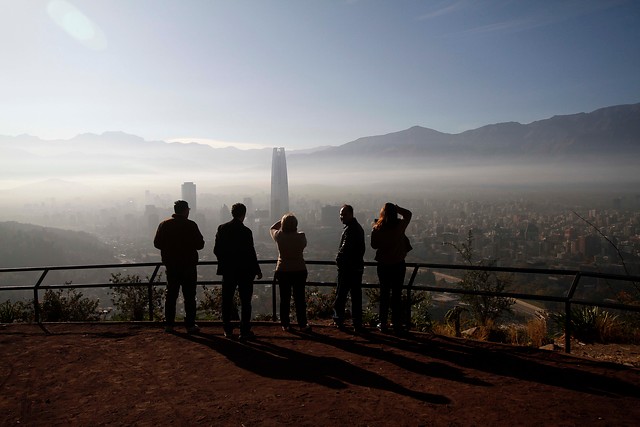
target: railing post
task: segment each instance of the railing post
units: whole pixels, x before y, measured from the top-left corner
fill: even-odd
[[[149,280],[148,289],[149,311],[149,320],[153,322],[153,287],[154,287],[153,283],[155,279],[160,268],[161,264],[157,264]]]
[[[567,298],[565,302],[565,353],[571,353],[571,325],[572,321],[571,308],[571,301],[577,288],[577,286],[581,276],[579,271],[575,276],[571,286],[567,295]]]
[[[45,268],[42,273],[39,279],[34,287],[34,320],[41,326],[40,312],[39,299],[38,294],[38,290],[49,270]]]
[[[572,320],[571,315],[571,303],[568,299],[565,303],[565,353],[571,353],[571,324]]]

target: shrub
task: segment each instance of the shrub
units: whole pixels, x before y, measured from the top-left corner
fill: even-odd
[[[60,289],[56,290],[50,289],[45,292],[41,308],[41,317],[43,321],[57,322],[72,321],[95,321],[99,320],[99,314],[97,310],[99,303],[97,299],[84,298],[82,293],[74,289]]]
[[[17,301],[14,303],[8,300],[1,304],[0,305],[0,323],[9,323],[20,322],[29,323],[33,321],[35,317],[33,304],[28,301]]]
[[[206,313],[207,317],[213,320],[222,320],[222,286],[216,286],[212,288],[208,288],[204,286],[203,296],[198,305],[198,309],[203,311]],[[240,300],[237,288],[234,295],[234,309],[231,314],[231,320],[236,321],[240,319],[238,309],[240,305]]]
[[[616,339],[620,334],[621,324],[618,320],[618,316],[597,307],[584,306],[584,307],[571,309],[571,333],[573,337],[584,342],[609,342]],[[552,313],[550,317],[560,328],[564,328],[566,321],[566,314],[564,313]]]
[[[309,319],[329,319],[333,317],[334,310],[333,309],[336,296],[336,288],[334,287],[330,293],[321,293],[318,287],[307,287],[305,291],[305,295],[307,306],[307,315]],[[291,313],[295,313],[293,300],[292,299]]]
[[[130,320],[137,321],[148,320],[149,294],[147,286],[125,286],[110,286],[111,294],[113,295],[112,300],[120,318],[124,320]],[[165,289],[160,289],[154,286],[152,292],[153,314],[155,320],[163,320],[164,316],[164,302],[166,291]],[[124,276],[120,273],[112,273],[110,282],[115,285],[135,283],[143,283],[139,275],[128,275]],[[159,275],[158,280],[161,280]],[[149,279],[147,276],[147,283]]]
[[[425,291],[416,291],[411,293],[411,322],[417,331],[424,332],[431,331],[433,328],[433,323],[429,309],[431,306],[431,295]]]

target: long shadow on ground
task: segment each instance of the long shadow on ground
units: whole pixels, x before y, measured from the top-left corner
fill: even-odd
[[[444,396],[416,391],[408,389],[382,376],[337,358],[316,356],[311,355],[280,346],[258,339],[246,342],[233,341],[210,334],[202,333],[196,336],[185,336],[187,339],[209,347],[224,356],[240,368],[268,378],[315,383],[329,388],[340,389],[346,388],[350,384],[384,390],[425,402],[437,404],[447,404],[451,401]]]
[[[366,340],[371,343],[384,345],[442,361],[448,365],[450,370],[452,364],[457,366],[521,380],[549,385],[575,391],[608,397],[623,396],[635,397],[640,396],[640,375],[635,369],[604,362],[593,362],[531,348],[492,344],[424,334],[414,333],[399,337],[374,333],[366,334]],[[361,354],[371,349],[367,346],[363,347],[350,341],[319,335],[315,339],[346,351]],[[392,363],[402,362],[401,366],[411,369],[420,368],[420,365],[403,364],[411,358],[400,359],[396,356],[385,355],[383,351],[378,351],[376,356]],[[606,375],[604,370],[628,372],[632,382]],[[563,366],[553,366],[546,359],[553,359],[555,364],[560,362]],[[591,371],[599,369],[603,370],[603,375]],[[588,371],[580,366],[590,366]],[[458,380],[455,375],[449,379]]]

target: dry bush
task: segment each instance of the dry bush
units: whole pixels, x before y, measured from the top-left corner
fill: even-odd
[[[533,347],[540,347],[546,344],[548,340],[547,333],[547,324],[546,319],[542,318],[537,318],[528,321],[525,326],[528,339],[528,344]]]

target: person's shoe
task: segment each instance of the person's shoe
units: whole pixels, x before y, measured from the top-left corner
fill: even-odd
[[[198,325],[194,324],[193,326],[187,327],[187,333],[190,334],[196,334],[200,332],[200,328]]]
[[[304,333],[308,333],[312,331],[312,329],[310,325],[308,324],[305,325],[300,327],[300,331]]]
[[[239,340],[247,340],[254,339],[256,336],[254,332],[250,330],[249,331],[241,332],[239,336]]]
[[[287,332],[291,332],[292,330],[291,326],[289,325],[283,325],[282,328],[283,331]]]
[[[385,333],[388,332],[388,328],[387,324],[383,323],[378,323],[377,325],[377,329],[381,332]]]
[[[223,332],[225,338],[232,339],[234,338],[233,329],[225,329]]]

